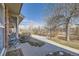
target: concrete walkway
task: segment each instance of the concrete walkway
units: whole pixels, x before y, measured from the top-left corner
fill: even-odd
[[[38,40],[42,40],[40,41],[46,42],[59,47],[70,51],[74,53],[79,54],[79,50],[77,49],[72,48],[67,46],[62,45],[55,42],[47,39],[46,37],[37,35],[32,35],[32,37],[37,39]]]

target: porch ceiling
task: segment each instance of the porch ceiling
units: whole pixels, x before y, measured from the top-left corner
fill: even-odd
[[[18,15],[18,19],[15,17],[11,17],[9,21],[10,26],[9,24],[10,28],[14,28],[12,27],[16,26],[17,19],[18,21],[18,26],[23,19],[25,17],[22,15]]]
[[[23,15],[19,15],[19,24],[24,18],[24,16]]]
[[[20,14],[22,6],[22,3],[5,3],[5,6],[8,7],[9,12],[8,10],[10,18],[10,25],[8,26],[12,27],[15,26],[15,23],[17,19],[13,19],[12,21],[11,16],[16,17],[18,16],[19,17],[18,22],[19,20],[19,24],[23,19],[23,16],[21,15]],[[14,23],[14,21],[15,21],[15,22]]]
[[[9,8],[9,12],[15,13],[16,14],[20,14],[21,9],[22,5],[21,3],[5,3],[5,5]]]

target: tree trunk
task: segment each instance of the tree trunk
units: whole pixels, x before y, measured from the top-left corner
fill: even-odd
[[[51,41],[51,28],[49,31],[49,38]]]
[[[66,40],[69,41],[70,41],[69,36],[69,24],[70,18],[68,18],[66,24]]]

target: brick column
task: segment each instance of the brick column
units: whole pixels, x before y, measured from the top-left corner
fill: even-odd
[[[9,47],[8,44],[9,36],[8,38],[9,32],[9,18],[8,7],[6,5],[5,10],[5,47],[8,48]]]

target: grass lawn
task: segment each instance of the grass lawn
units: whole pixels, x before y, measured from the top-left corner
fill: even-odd
[[[71,41],[67,41],[59,39],[51,39],[56,42],[64,45],[67,46],[77,49],[79,49],[79,43],[77,42]]]

